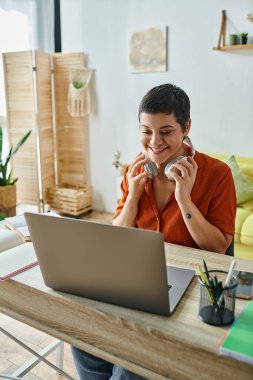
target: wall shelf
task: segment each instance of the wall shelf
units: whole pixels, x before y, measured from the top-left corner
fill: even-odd
[[[232,45],[213,47],[213,50],[219,51],[223,51],[238,50],[246,50],[253,49],[253,44],[247,44],[243,45]]]
[[[226,35],[226,21],[227,19],[225,10],[222,10],[222,14],[220,30],[219,36],[218,43],[217,47],[213,47],[213,50],[218,51],[222,51],[241,50],[246,50],[253,49],[253,44],[247,44],[229,45],[225,45]]]

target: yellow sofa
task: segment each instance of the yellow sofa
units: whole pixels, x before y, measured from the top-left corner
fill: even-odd
[[[237,207],[234,242],[235,252],[235,257],[253,260],[253,158],[237,156],[233,156],[213,154],[208,154],[211,156],[226,162],[231,168],[235,183],[237,195]],[[243,180],[244,189],[246,192],[246,197],[247,201],[244,201],[243,196],[243,191],[240,185],[239,180]]]

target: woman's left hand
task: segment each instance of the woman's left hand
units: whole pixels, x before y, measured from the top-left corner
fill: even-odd
[[[191,192],[195,182],[198,168],[196,161],[190,156],[185,160],[178,160],[173,166],[169,174],[174,179],[176,183],[175,194],[175,198],[178,203],[183,203],[188,202],[191,198]]]

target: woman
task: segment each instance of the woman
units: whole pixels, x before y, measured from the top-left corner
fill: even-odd
[[[157,230],[163,233],[166,242],[204,249],[224,254],[233,239],[236,208],[236,198],[233,180],[230,168],[224,163],[196,151],[193,158],[194,148],[185,143],[191,127],[189,98],[183,90],[171,84],[165,84],[151,89],[144,97],[139,107],[140,137],[142,151],[128,167],[122,183],[123,197],[116,211],[113,224],[124,226],[134,226],[147,229]],[[145,154],[154,162],[158,170],[158,174],[154,177],[143,169],[148,160]],[[180,156],[184,157],[175,163],[170,171],[165,173],[166,166],[173,160]]]
[[[195,151],[192,145],[186,144],[191,127],[189,98],[183,90],[171,84],[165,84],[151,89],[144,97],[139,107],[140,135],[140,142],[143,150],[127,168],[122,184],[122,199],[115,213],[113,224],[123,226],[129,226],[160,231],[164,236],[166,242],[213,251],[219,253],[225,253],[233,238],[236,208],[236,198],[233,180],[230,169],[227,165],[217,160]],[[138,380],[144,378],[133,373],[73,347],[72,351],[80,379],[95,380]],[[151,159],[153,163],[152,174],[144,169]],[[172,166],[168,169],[171,162]]]

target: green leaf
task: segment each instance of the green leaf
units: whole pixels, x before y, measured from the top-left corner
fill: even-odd
[[[8,164],[13,154],[13,147],[11,147],[7,157],[5,161],[5,163],[1,164],[4,166]]]
[[[6,185],[10,185],[11,183],[11,176],[12,172],[10,172],[6,181]]]
[[[6,162],[3,166],[2,164],[1,170],[2,176],[2,180],[4,184],[3,186],[5,186],[7,182],[7,177],[6,179],[7,171],[7,166],[8,162]]]
[[[14,179],[10,184],[11,185],[13,185],[17,182],[18,178]]]
[[[6,186],[12,184],[14,184],[17,180],[18,179],[13,180],[11,184],[11,173],[7,176],[8,165],[10,160],[13,156],[19,149],[22,146],[29,136],[31,132],[31,130],[30,129],[21,139],[15,147],[16,148],[11,147],[7,156],[5,160],[5,163],[1,158],[1,154],[0,157],[0,186]],[[2,154],[2,129],[0,127],[0,148]]]
[[[4,215],[6,214],[0,213],[0,220],[4,220],[6,216]]]
[[[0,129],[0,163],[2,160],[2,150],[3,138],[3,134],[1,126]]]
[[[24,143],[29,136],[31,132],[31,131],[32,130],[28,131],[18,143],[14,149],[12,155],[13,156],[19,149]]]
[[[79,89],[85,86],[85,83],[84,82],[80,82],[77,81],[73,82],[73,84],[74,88]]]

